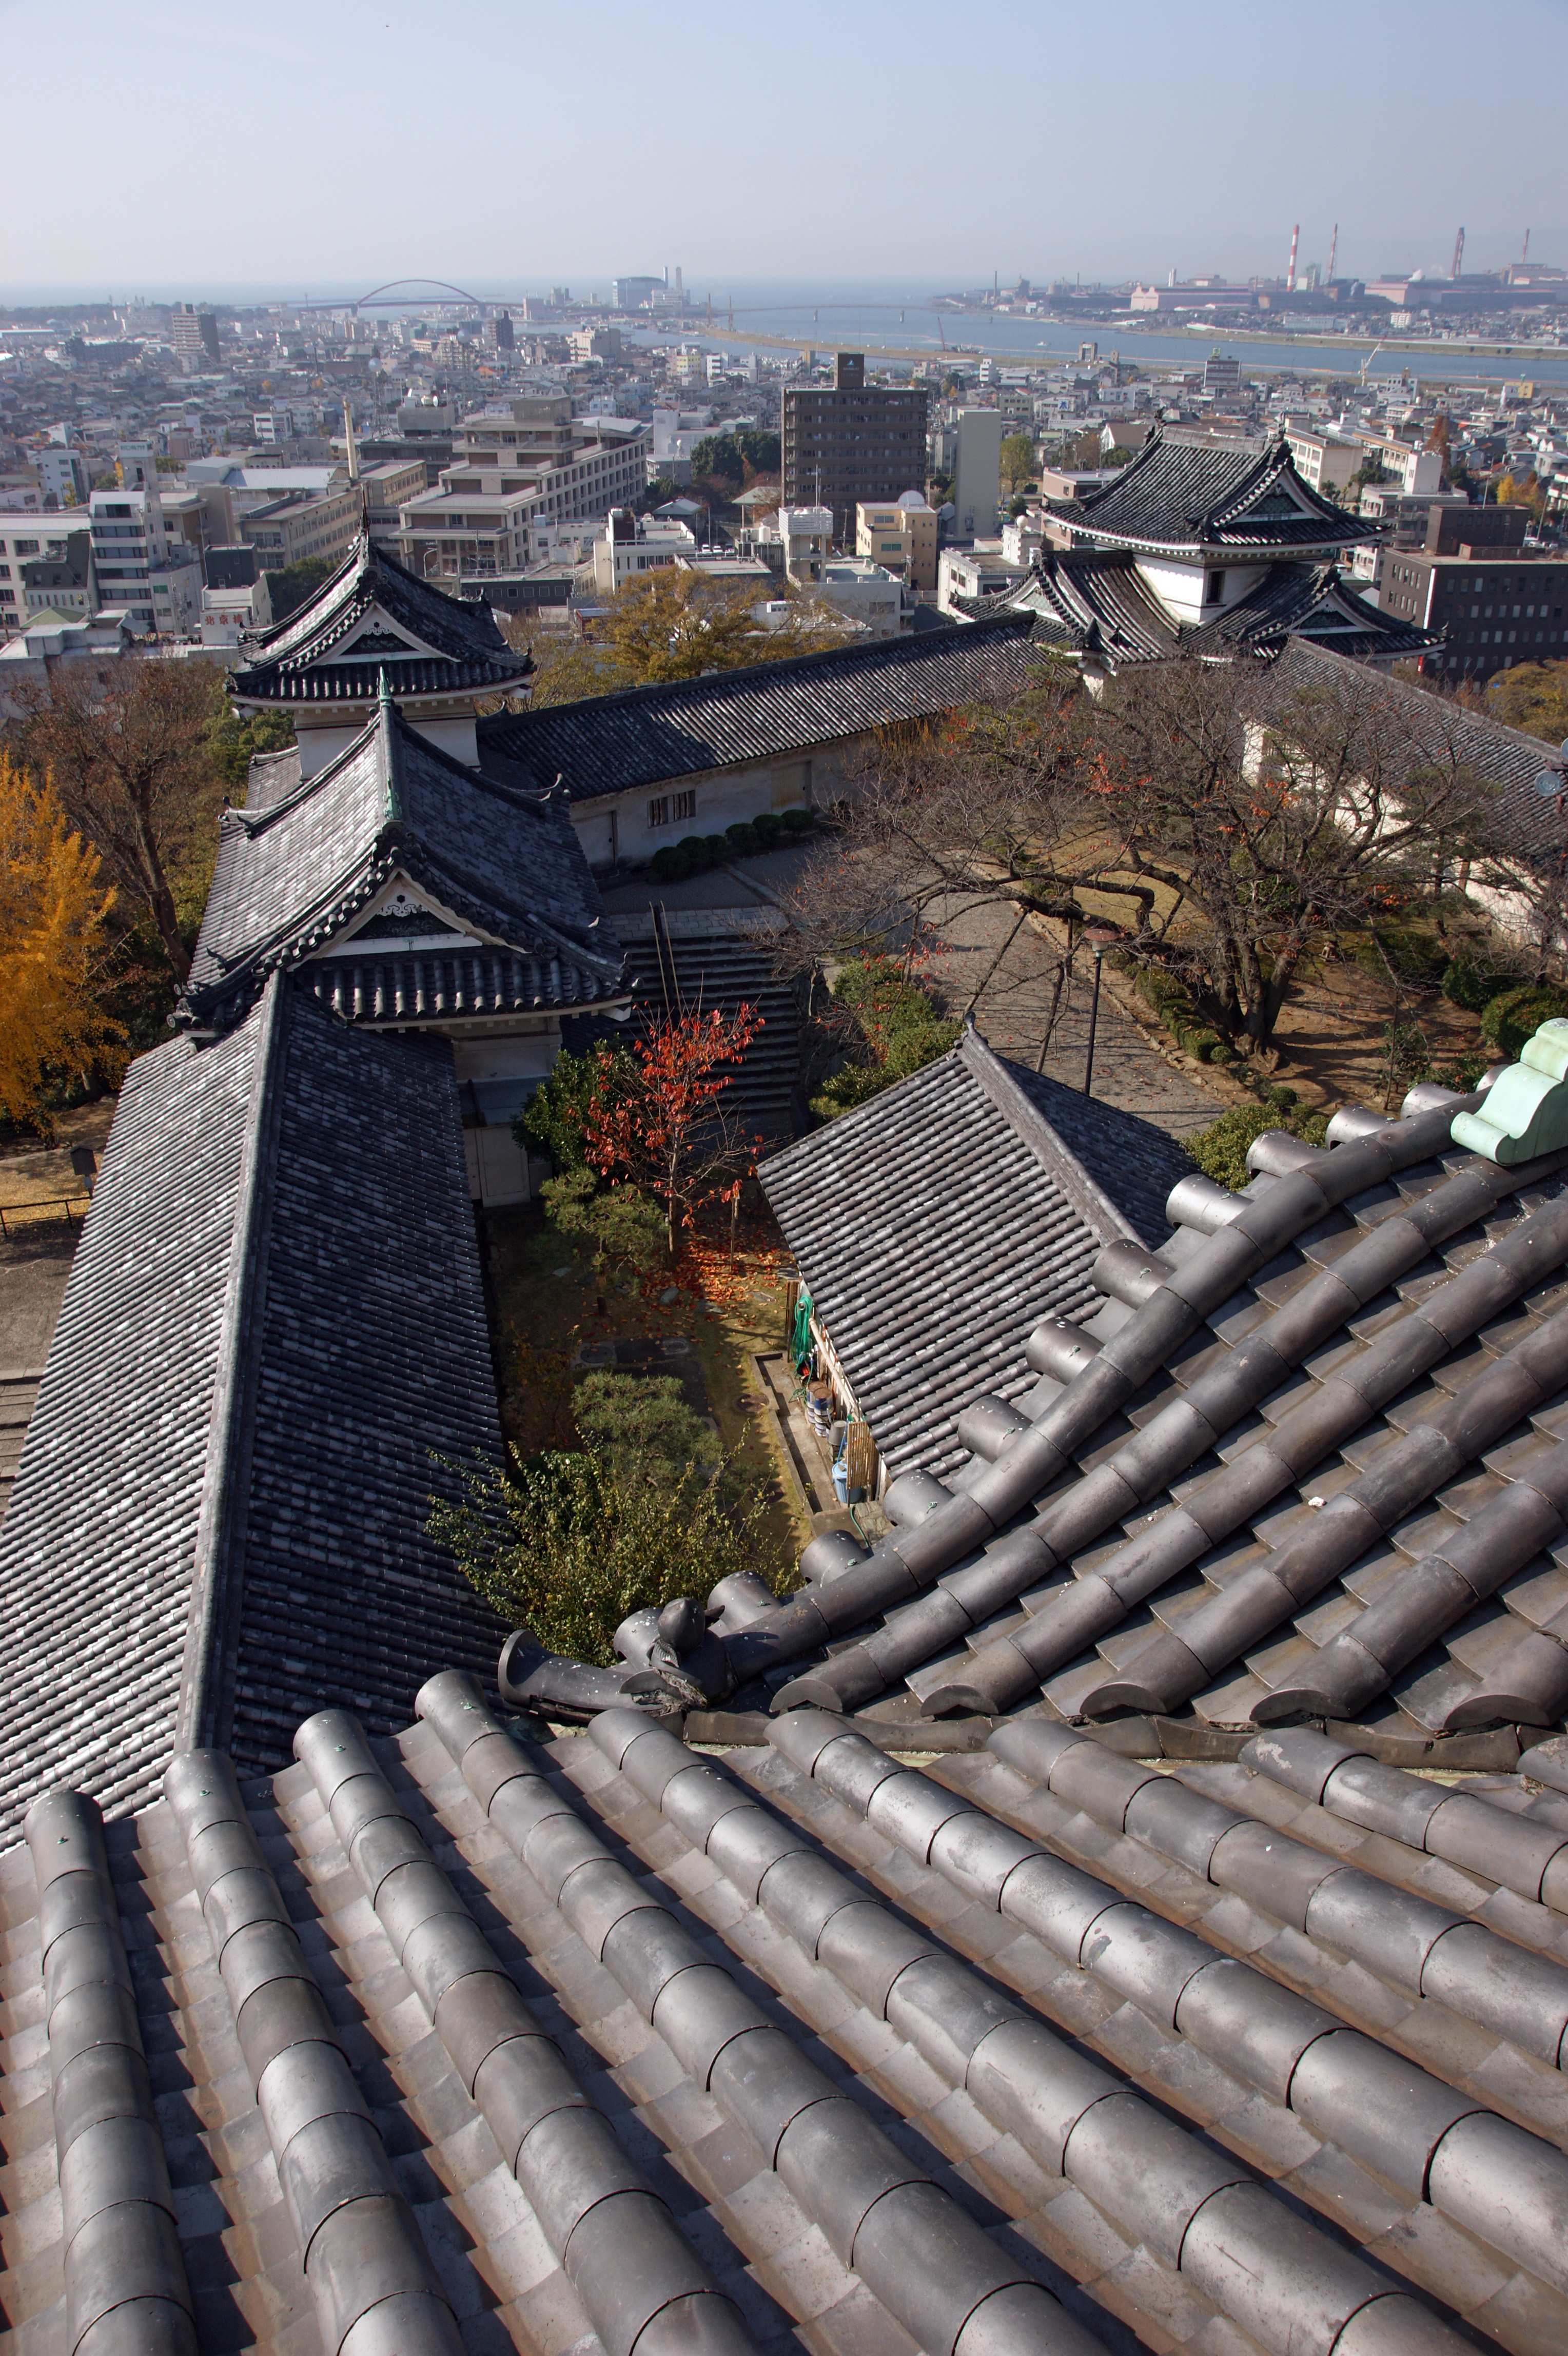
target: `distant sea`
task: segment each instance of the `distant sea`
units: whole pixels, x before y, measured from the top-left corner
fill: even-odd
[[[1568,349],[1521,345],[1479,353],[1444,340],[1378,345],[1368,337],[1263,338],[1229,335],[1209,327],[1155,332],[1122,318],[1099,323],[934,310],[931,297],[940,290],[923,280],[737,280],[724,284],[688,284],[685,340],[714,349],[745,350],[759,337],[825,352],[840,348],[940,356],[943,348],[983,351],[1013,366],[1041,366],[1076,358],[1081,342],[1096,342],[1101,355],[1161,368],[1197,362],[1215,349],[1262,369],[1354,377],[1367,362],[1369,377],[1485,384],[1523,378],[1554,385],[1568,384]],[[324,284],[139,284],[134,292],[150,300],[218,301],[247,305],[305,302],[342,305],[373,290],[340,280]],[[102,287],[0,285],[0,301],[36,306],[108,300]],[[502,304],[548,294],[546,285],[535,282],[464,279],[460,290],[477,300]],[[433,308],[444,298],[433,282],[408,282],[407,311]],[[608,301],[611,281],[573,283],[574,299]],[[654,341],[670,340],[672,323],[660,322],[645,332]],[[372,316],[397,316],[382,305]]]

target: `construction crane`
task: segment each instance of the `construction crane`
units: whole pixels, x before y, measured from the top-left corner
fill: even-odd
[[[1337,223],[1333,226],[1326,277],[1326,284],[1333,285],[1335,267],[1337,254]]]
[[[1461,274],[1465,241],[1465,228],[1461,225],[1458,230],[1455,245],[1450,274],[1451,280],[1457,281]]]
[[[1293,229],[1289,264],[1285,286],[1287,292],[1294,292],[1295,287],[1297,257],[1299,241],[1299,222]]]
[[[1365,386],[1371,363],[1382,348],[1382,344],[1379,341],[1367,355],[1360,367],[1359,376],[1361,384]]]

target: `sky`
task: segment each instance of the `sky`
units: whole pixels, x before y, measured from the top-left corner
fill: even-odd
[[[1297,220],[1303,262],[1326,262],[1336,220],[1341,276],[1422,268],[1444,274],[1462,223],[1467,270],[1516,259],[1528,227],[1531,258],[1568,263],[1568,207],[1552,105],[1568,65],[1568,0],[1514,0],[1500,58],[1484,0],[1321,0],[1308,11],[1271,0],[1126,0],[1105,13],[1044,0],[992,12],[939,0],[801,0],[755,8],[693,0],[661,16],[643,0],[469,0],[435,11],[420,0],[274,0],[263,10],[187,0],[79,0],[66,16],[38,0],[0,0],[0,55],[5,59],[7,217],[0,242],[0,294],[9,300],[350,294],[427,272],[480,295],[568,286],[607,296],[611,277],[680,266],[699,294],[786,279],[800,289],[891,284],[915,294],[1027,278],[1283,274]]]

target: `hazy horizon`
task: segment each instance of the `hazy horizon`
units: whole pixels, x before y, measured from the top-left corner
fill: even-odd
[[[490,300],[565,285],[607,297],[611,277],[681,267],[693,294],[908,298],[1001,280],[1283,274],[1298,220],[1301,263],[1326,267],[1336,221],[1339,275],[1447,270],[1461,222],[1466,270],[1516,260],[1528,228],[1532,259],[1568,261],[1555,143],[1521,123],[1520,88],[1554,88],[1568,56],[1563,0],[1525,0],[1509,15],[1507,71],[1468,59],[1484,18],[1449,0],[1388,0],[1374,11],[1330,0],[1309,19],[1212,0],[1180,13],[1126,0],[1097,59],[1090,24],[1056,0],[976,38],[975,20],[918,0],[844,10],[800,0],[784,26],[693,0],[651,56],[646,10],[607,0],[590,15],[472,0],[441,44],[440,23],[405,0],[345,0],[329,11],[278,0],[264,20],[172,0],[73,19],[70,85],[60,79],[59,20],[21,0],[0,0],[12,96],[9,223],[0,294],[7,301],[350,299],[393,277],[429,271]],[[104,181],[118,175],[137,189],[135,201],[106,203]]]

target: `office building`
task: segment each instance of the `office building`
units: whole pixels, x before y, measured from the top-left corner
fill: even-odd
[[[91,536],[84,516],[81,527],[64,537],[44,540],[38,555],[15,568],[19,575],[26,619],[30,621],[49,610],[70,621],[89,620],[101,609],[93,566]]]
[[[574,418],[569,396],[532,394],[464,418],[456,438],[452,463],[441,470],[438,487],[405,501],[401,511],[401,562],[422,577],[452,580],[509,572],[529,562],[528,536],[535,523],[604,518],[616,506],[629,506],[646,487],[646,458],[652,430],[639,421],[600,416]]]
[[[242,513],[236,521],[241,541],[255,549],[261,567],[278,571],[309,559],[322,559],[336,567],[353,549],[363,522],[363,503],[358,484],[349,484],[318,496],[306,491],[286,490],[280,497]]]
[[[1423,655],[1422,669],[1451,681],[1483,681],[1517,664],[1559,662],[1568,657],[1564,611],[1568,597],[1568,563],[1561,556],[1457,540],[1464,519],[1451,510],[1434,517],[1428,540],[1438,544],[1418,551],[1391,550],[1385,561],[1379,601],[1381,611],[1415,627],[1440,635],[1442,645]],[[1444,526],[1449,547],[1441,548]]]
[[[782,500],[786,507],[812,505],[832,510],[833,534],[844,546],[853,541],[858,504],[896,500],[903,491],[924,487],[929,394],[925,387],[885,388],[866,385],[864,354],[839,353],[832,387],[792,386],[785,389],[782,433]]]
[[[138,635],[183,636],[195,629],[199,622],[202,572],[196,549],[183,540],[171,541],[156,487],[134,489],[119,488],[91,492],[89,509],[93,561],[102,606],[124,612]]]

